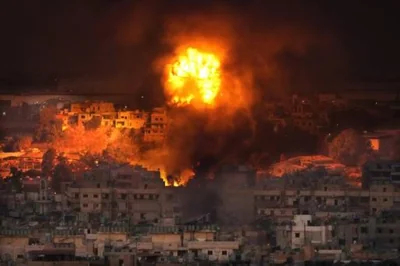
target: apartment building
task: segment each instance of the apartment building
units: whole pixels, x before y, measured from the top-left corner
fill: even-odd
[[[101,177],[97,175],[87,178],[70,186],[67,191],[69,203],[72,209],[78,209],[84,213],[101,213],[103,217],[108,219],[123,218],[128,218],[135,223],[144,222],[159,223],[162,218],[168,217],[173,218],[178,220],[181,216],[180,211],[180,202],[174,192],[174,188],[164,187],[163,182],[159,176],[159,172],[148,171],[140,167],[133,167],[125,164],[125,166],[108,169],[101,169],[106,174]]]
[[[113,127],[121,129],[126,129],[143,130],[143,140],[147,142],[161,142],[165,139],[168,128],[168,117],[165,108],[154,108],[150,113],[138,110],[127,110],[125,109],[117,111],[112,103],[104,102],[85,102],[81,103],[72,103],[69,109],[61,110],[57,116],[62,122],[64,131],[70,126],[79,125],[84,125],[94,119],[98,119],[101,126],[106,127]]]
[[[143,229],[140,233],[131,231],[123,227],[101,227],[96,230],[74,230],[68,229],[62,230],[49,228],[44,231],[48,237],[44,239],[37,238],[35,230],[26,229],[22,230],[0,230],[0,255],[8,254],[14,261],[19,258],[24,259],[31,259],[38,255],[53,254],[61,254],[68,255],[71,260],[75,257],[92,257],[96,256],[109,260],[121,261],[127,263],[132,262],[133,256],[137,259],[156,256],[160,257],[179,258],[187,262],[197,259],[208,261],[229,261],[239,249],[240,242],[234,239],[218,240],[218,227],[211,225],[192,226],[148,227]]]
[[[116,128],[125,128],[136,129],[140,129],[144,127],[148,120],[148,113],[137,110],[135,111],[118,111],[114,122]]]
[[[73,113],[79,114],[80,113],[95,113],[99,114],[106,113],[110,113],[115,112],[114,104],[110,102],[81,102],[77,103],[71,103],[70,108],[70,112]]]
[[[389,182],[395,184],[399,184],[400,176],[400,165],[397,161],[385,159],[375,160],[369,161],[364,164],[362,168],[363,175],[362,176],[362,180],[363,188],[367,188],[373,183],[385,182]]]
[[[301,248],[308,245],[319,246],[324,246],[331,243],[333,235],[332,233],[333,227],[329,225],[324,224],[323,221],[314,221],[311,215],[295,215],[290,225],[278,226],[276,234],[277,236],[277,245],[283,249],[289,247],[292,249]]]
[[[327,186],[322,189],[309,189],[295,190],[291,189],[281,190],[254,190],[254,206],[256,216],[260,216],[267,215],[279,218],[287,217],[288,218],[296,214],[310,214],[320,216],[346,216],[350,214],[367,215],[365,214],[377,215],[383,211],[392,209],[398,206],[400,195],[400,191],[396,190],[391,184],[375,184],[368,190],[364,190],[353,188],[339,188],[331,189]]]
[[[144,131],[144,141],[147,142],[163,142],[165,139],[167,135],[168,129],[168,125],[169,123],[167,113],[165,108],[154,108],[150,115],[149,123],[145,126]]]

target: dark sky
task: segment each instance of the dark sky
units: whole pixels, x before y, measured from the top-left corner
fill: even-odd
[[[121,90],[149,91],[149,87],[156,87],[159,82],[152,68],[153,61],[169,49],[163,41],[168,21],[179,21],[181,17],[201,13],[206,20],[208,12],[213,12],[213,17],[219,12],[229,13],[229,19],[237,23],[232,27],[238,27],[236,38],[243,33],[244,40],[238,41],[238,49],[260,49],[259,36],[265,35],[272,41],[275,35],[286,40],[282,46],[297,42],[304,35],[312,36],[313,41],[306,42],[306,51],[298,55],[291,50],[277,52],[274,58],[277,68],[285,70],[279,72],[287,79],[292,79],[291,84],[303,84],[325,86],[321,80],[360,81],[391,81],[400,79],[400,37],[398,33],[399,19],[397,1],[231,1],[165,1],[147,0],[139,1],[117,0],[72,0],[24,1],[15,0],[0,2],[0,78],[4,84],[12,80],[40,80],[55,76],[62,79],[86,76],[110,80],[116,89]],[[329,39],[330,45],[321,47],[317,39]],[[320,76],[320,80],[314,82],[310,76]],[[259,37],[252,38],[253,33]],[[246,42],[247,37],[253,41]],[[272,60],[266,57],[264,61]]]

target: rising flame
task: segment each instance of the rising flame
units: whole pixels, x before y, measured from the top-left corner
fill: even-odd
[[[189,47],[176,57],[174,63],[167,65],[167,83],[166,85],[167,93],[170,98],[170,103],[178,105],[186,105],[196,103],[208,106],[214,106],[216,98],[220,90],[221,83],[220,68],[221,64],[219,58],[214,54],[201,51],[195,48]]]
[[[179,177],[174,179],[175,180],[169,180],[167,176],[167,172],[165,170],[161,169],[160,170],[160,176],[164,183],[166,187],[171,186],[176,187],[185,186],[188,182],[190,179],[194,177],[194,172],[190,169],[186,169],[182,171]]]

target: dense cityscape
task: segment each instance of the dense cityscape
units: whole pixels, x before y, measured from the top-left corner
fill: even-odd
[[[2,95],[2,124],[5,133],[1,158],[2,169],[1,198],[2,209],[1,251],[3,259],[12,261],[39,260],[41,255],[97,260],[124,261],[130,265],[133,259],[189,263],[196,261],[284,263],[288,261],[395,260],[399,243],[398,208],[400,173],[397,153],[395,149],[400,141],[394,119],[370,130],[372,120],[380,120],[396,111],[396,95],[380,91],[381,102],[374,101],[375,95],[358,91],[340,95],[324,93],[312,98],[294,96],[282,102],[266,103],[263,110],[266,122],[277,135],[288,129],[297,130],[315,142],[315,153],[293,154],[281,154],[272,159],[273,163],[253,159],[241,164],[221,162],[208,169],[206,176],[198,169],[184,169],[176,175],[167,172],[167,165],[139,155],[157,153],[167,144],[169,128],[175,126],[169,115],[170,110],[181,107],[156,108],[148,111],[131,110],[127,107],[103,101],[76,101],[73,95]],[[360,112],[369,117],[363,126],[359,120],[360,128],[347,128],[345,117],[341,122],[339,113]],[[34,125],[31,134],[23,133],[30,124]],[[103,145],[103,134],[113,140]]]
[[[214,265],[399,265],[400,256],[400,77],[396,13],[398,9],[389,5],[322,3],[281,3],[270,1],[184,3],[177,1],[149,1],[104,0],[92,2],[86,1],[25,2],[23,13],[20,6],[10,1],[0,11],[0,27],[6,38],[0,45],[0,244],[0,265],[30,266],[65,265],[143,266]]]

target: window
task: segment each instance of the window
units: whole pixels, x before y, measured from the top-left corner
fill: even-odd
[[[222,253],[222,255],[227,255],[227,251],[223,250]]]
[[[381,229],[383,228],[377,228],[377,233],[381,234],[383,230]]]
[[[86,208],[88,207],[88,204],[83,204],[83,207]]]
[[[324,187],[324,191],[327,191],[329,189],[326,187]]]
[[[383,190],[383,192],[386,192],[386,187],[384,187]]]
[[[300,233],[295,233],[295,238],[299,238],[300,237]]]
[[[97,188],[100,188],[100,183],[97,183]]]
[[[98,194],[95,194],[94,193],[93,198],[98,198]]]
[[[144,189],[147,189],[148,188],[148,184],[144,184]]]
[[[47,189],[46,188],[46,183],[43,179],[41,182],[41,190]]]
[[[393,228],[392,230],[391,228],[389,231],[390,234],[393,234],[394,232]]]
[[[140,219],[145,219],[145,213],[140,213]]]
[[[208,255],[213,255],[213,251],[211,250],[209,250],[208,253]]]
[[[85,198],[88,198],[88,194],[83,194],[84,199]]]
[[[99,208],[99,204],[94,204],[94,208]]]
[[[374,202],[376,202],[378,200],[375,198],[370,199]]]
[[[389,200],[386,198],[384,198],[383,201],[386,202]]]
[[[361,233],[364,234],[368,234],[368,228],[363,226],[363,227],[360,228]]]
[[[78,199],[79,197],[79,193],[75,193],[74,197],[75,195],[75,199]]]

